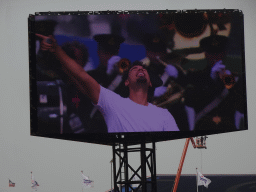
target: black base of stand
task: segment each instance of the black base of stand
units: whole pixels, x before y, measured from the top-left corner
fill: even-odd
[[[120,143],[116,145],[113,145],[113,162],[114,192],[147,192],[147,187],[152,192],[157,192],[156,173],[156,163],[155,146],[155,142],[152,142],[152,148],[146,148],[145,142],[141,142],[140,147],[134,148],[130,146],[125,143]],[[140,152],[140,156],[141,164],[136,170],[129,165],[128,160],[128,152]],[[150,174],[151,179],[146,179],[147,171],[148,169]],[[119,158],[119,167],[117,167],[117,161]],[[134,180],[134,176],[138,178],[137,180]],[[129,175],[129,173],[130,172],[133,174]],[[133,186],[136,185],[136,187]]]

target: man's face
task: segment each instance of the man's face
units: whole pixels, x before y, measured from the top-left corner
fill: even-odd
[[[114,55],[112,54],[107,52],[101,49],[98,49],[98,53],[100,64],[104,66],[107,66],[107,63],[109,59]]]
[[[150,77],[147,71],[144,67],[139,65],[134,65],[129,71],[128,77],[126,81],[125,80],[125,84],[126,86],[133,85],[139,85],[148,86],[146,87],[152,86],[150,79]]]

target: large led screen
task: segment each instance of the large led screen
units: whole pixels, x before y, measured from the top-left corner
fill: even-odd
[[[137,135],[144,136],[156,141],[210,134],[214,134],[244,130],[248,129],[247,120],[244,44],[244,34],[243,13],[239,10],[224,10],[142,11],[110,11],[88,12],[58,12],[36,13],[28,17],[29,31],[31,121],[31,135],[103,143],[102,138],[106,139],[110,143],[120,136],[133,138]]]

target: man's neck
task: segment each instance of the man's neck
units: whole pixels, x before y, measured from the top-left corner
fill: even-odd
[[[141,105],[148,106],[147,96],[148,97],[147,91],[145,91],[145,90],[141,88],[142,89],[130,90],[130,93],[129,98],[134,102]]]

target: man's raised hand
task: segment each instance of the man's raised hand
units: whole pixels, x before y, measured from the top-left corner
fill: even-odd
[[[39,34],[34,34],[41,39],[40,45],[40,49],[43,51],[47,51],[54,52],[56,51],[57,44],[55,39],[54,39],[52,35],[48,36],[46,36]]]

